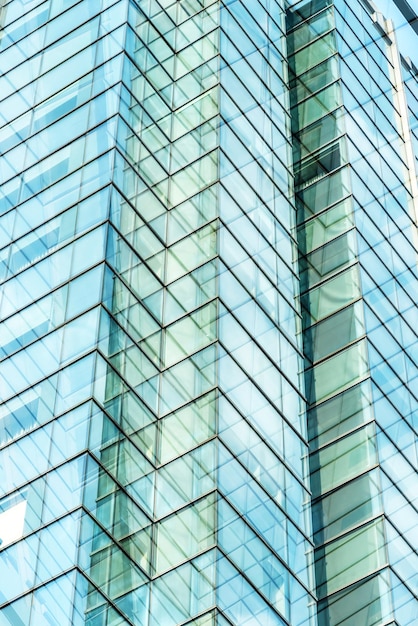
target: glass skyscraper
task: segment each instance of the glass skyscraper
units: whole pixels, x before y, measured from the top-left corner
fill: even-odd
[[[0,4],[0,397],[0,626],[412,626],[418,623],[418,258],[418,17],[411,0],[241,0],[6,0]]]

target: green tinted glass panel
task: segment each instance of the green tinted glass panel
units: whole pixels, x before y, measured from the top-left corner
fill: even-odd
[[[295,51],[307,44],[320,35],[325,33],[334,26],[333,9],[331,8],[317,14],[304,24],[298,28],[294,30],[290,38],[292,42],[291,50]]]
[[[335,82],[330,85],[313,96],[304,101],[295,108],[292,112],[293,121],[297,123],[297,128],[302,128],[311,124],[331,111],[341,105],[341,92],[339,83]]]
[[[373,425],[369,425],[357,431],[313,454],[311,458],[312,487],[316,494],[325,493],[370,468],[376,463],[376,443]]]
[[[299,160],[308,154],[318,149],[323,145],[338,137],[343,133],[344,129],[342,114],[342,109],[337,109],[336,111],[325,116],[311,125],[295,134],[295,140],[294,151],[295,161]]]
[[[331,240],[350,229],[353,225],[352,203],[351,198],[347,199],[308,222],[304,226],[304,230],[301,234],[303,253],[309,253],[314,249],[322,246]]]
[[[299,220],[301,221],[308,218],[312,215],[321,211],[327,207],[341,200],[350,194],[350,190],[349,169],[345,167],[313,184],[302,191],[298,192],[297,196],[304,204],[300,205],[302,210],[299,213]]]
[[[308,97],[314,93],[324,88],[329,84],[336,80],[339,76],[338,56],[334,55],[325,61],[306,72],[297,78],[293,89],[291,93],[291,105],[295,104]]]
[[[334,32],[330,32],[325,36],[302,49],[289,59],[289,64],[296,74],[300,74],[310,68],[320,63],[336,51],[335,38]]]
[[[359,530],[355,531],[328,545],[323,551],[323,557],[318,560],[317,574],[319,574],[318,587],[319,595],[330,594],[354,580],[363,577],[381,567],[386,561],[384,532],[382,520],[378,520]]]
[[[312,401],[320,402],[330,395],[340,391],[344,388],[356,383],[368,373],[367,345],[365,340],[357,343],[336,355],[313,367],[308,376],[309,384],[308,391],[311,403]]]
[[[364,332],[363,311],[360,303],[355,303],[305,331],[304,339],[305,349],[305,354],[314,361],[319,360],[345,346],[361,336]]]
[[[309,311],[307,318],[314,322],[338,310],[348,304],[352,301],[360,297],[360,290],[358,266],[355,265],[342,273],[310,291],[303,299]]]
[[[317,283],[325,278],[330,274],[335,272],[356,259],[356,246],[355,231],[351,230],[309,254],[301,263],[301,276],[302,290],[313,286]]]
[[[314,446],[318,445],[322,445],[331,440],[340,436],[359,425],[371,421],[373,417],[373,413],[371,403],[371,396],[370,381],[368,380],[353,387],[333,398],[311,409],[310,414],[309,428],[311,441],[316,437],[313,443]]]
[[[332,492],[313,507],[314,528],[316,541],[320,543],[327,541],[374,516],[381,511],[380,494],[380,485],[376,469]]]
[[[377,626],[383,623],[391,623],[390,618],[392,614],[390,586],[388,571],[384,572],[367,580],[352,586],[347,590],[334,595],[331,600],[320,601],[318,607],[318,620],[319,626],[357,626],[362,623],[371,626]]]

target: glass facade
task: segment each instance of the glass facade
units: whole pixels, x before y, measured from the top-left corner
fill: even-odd
[[[417,272],[418,81],[414,58],[397,39],[398,25],[416,40],[415,22],[401,2],[381,3],[392,24],[367,0],[247,0],[8,0],[0,7],[0,82],[0,469],[0,626],[384,626],[411,626],[418,621],[417,582],[418,279]]]
[[[319,625],[389,624],[414,624],[418,618],[416,576],[416,499],[414,493],[417,482],[417,382],[417,288],[416,211],[418,204],[413,130],[417,101],[412,99],[408,86],[417,85],[416,72],[411,61],[401,61],[393,28],[368,2],[297,2],[287,12],[296,207],[297,211],[309,441],[316,584]]]

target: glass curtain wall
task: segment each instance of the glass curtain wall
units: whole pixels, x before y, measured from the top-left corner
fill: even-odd
[[[123,525],[122,517],[117,532],[112,531],[110,508],[125,500],[122,511],[132,511],[132,517],[142,524],[144,515],[124,494],[112,471],[112,461],[102,462],[103,441],[115,438],[120,433],[105,410],[106,353],[97,351],[104,315],[103,290],[110,269],[105,263],[107,243],[113,232],[108,222],[118,128],[127,15],[127,2],[10,1],[2,6],[1,75],[1,268],[1,436],[2,498],[0,503],[1,573],[0,619],[3,624],[93,624],[100,606],[110,624],[124,623],[117,607],[110,605],[127,565],[126,549],[116,541]],[[113,583],[102,584],[104,571],[97,563],[98,544],[119,562]],[[137,586],[143,575],[136,565],[130,571]]]
[[[411,65],[400,60],[396,36],[390,24],[358,2],[349,7],[342,7],[340,1],[336,6],[336,20],[343,59],[341,65],[343,96],[349,110],[346,120],[350,161],[352,165],[352,180],[361,280],[364,302],[364,320],[368,341],[368,350],[377,438],[377,453],[381,471],[381,488],[385,519],[384,530],[389,568],[387,581],[392,591],[393,618],[400,624],[413,624],[418,618],[418,609],[416,596],[417,572],[416,536],[413,530],[418,522],[416,491],[417,469],[417,450],[418,364],[416,347],[418,311],[417,230],[417,211],[418,203],[413,136],[414,120],[411,108],[416,111],[411,93],[417,86],[417,77]]]
[[[417,379],[416,138],[417,77],[413,62],[400,59],[393,30],[367,0],[317,0],[286,3],[282,0],[99,0],[11,0],[1,3],[0,178],[0,469],[0,626],[187,626],[316,626],[316,599],[320,626],[409,625],[416,623],[416,561]]]
[[[284,6],[282,2],[253,2],[228,2],[220,5],[220,40],[219,219],[218,242],[219,257],[218,370],[219,383],[218,422],[219,443],[218,454],[218,542],[220,553],[218,569],[218,604],[232,624],[314,624],[313,578],[311,569],[312,549],[310,524],[306,432],[303,390],[300,313],[295,303],[298,286],[294,207],[290,201],[293,187],[288,101]]]
[[[414,623],[417,607],[412,593],[415,552],[410,532],[416,512],[410,486],[416,478],[414,407],[417,399],[413,392],[416,369],[413,348],[416,338],[411,321],[417,314],[413,301],[417,283],[414,213],[414,160],[407,155],[410,139],[396,44],[385,21],[359,0],[354,7],[343,1],[296,2],[288,14],[293,136],[304,328],[311,477],[319,624],[348,624]],[[417,85],[409,73],[409,84]]]
[[[0,625],[172,625],[314,624],[312,553],[299,311],[294,301],[299,288],[296,270],[295,211],[290,201],[292,184],[283,5],[279,2],[253,3],[184,0],[177,2],[10,0],[2,8],[3,37],[0,44],[2,173],[1,244],[1,436],[2,494],[0,502],[1,574]]]

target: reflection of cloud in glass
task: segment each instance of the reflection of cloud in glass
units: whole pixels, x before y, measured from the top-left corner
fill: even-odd
[[[27,501],[23,500],[5,510],[6,511],[0,513],[0,549],[4,548],[16,540],[23,536],[23,531]]]
[[[406,16],[404,15],[393,0],[373,0],[372,4],[383,14],[385,18],[393,20],[396,30],[396,36],[398,45],[401,53],[404,57],[408,57],[412,60],[414,64],[418,66],[418,51],[416,45],[416,34],[406,18],[407,14],[409,20],[416,9],[412,9],[413,1],[402,3]]]

